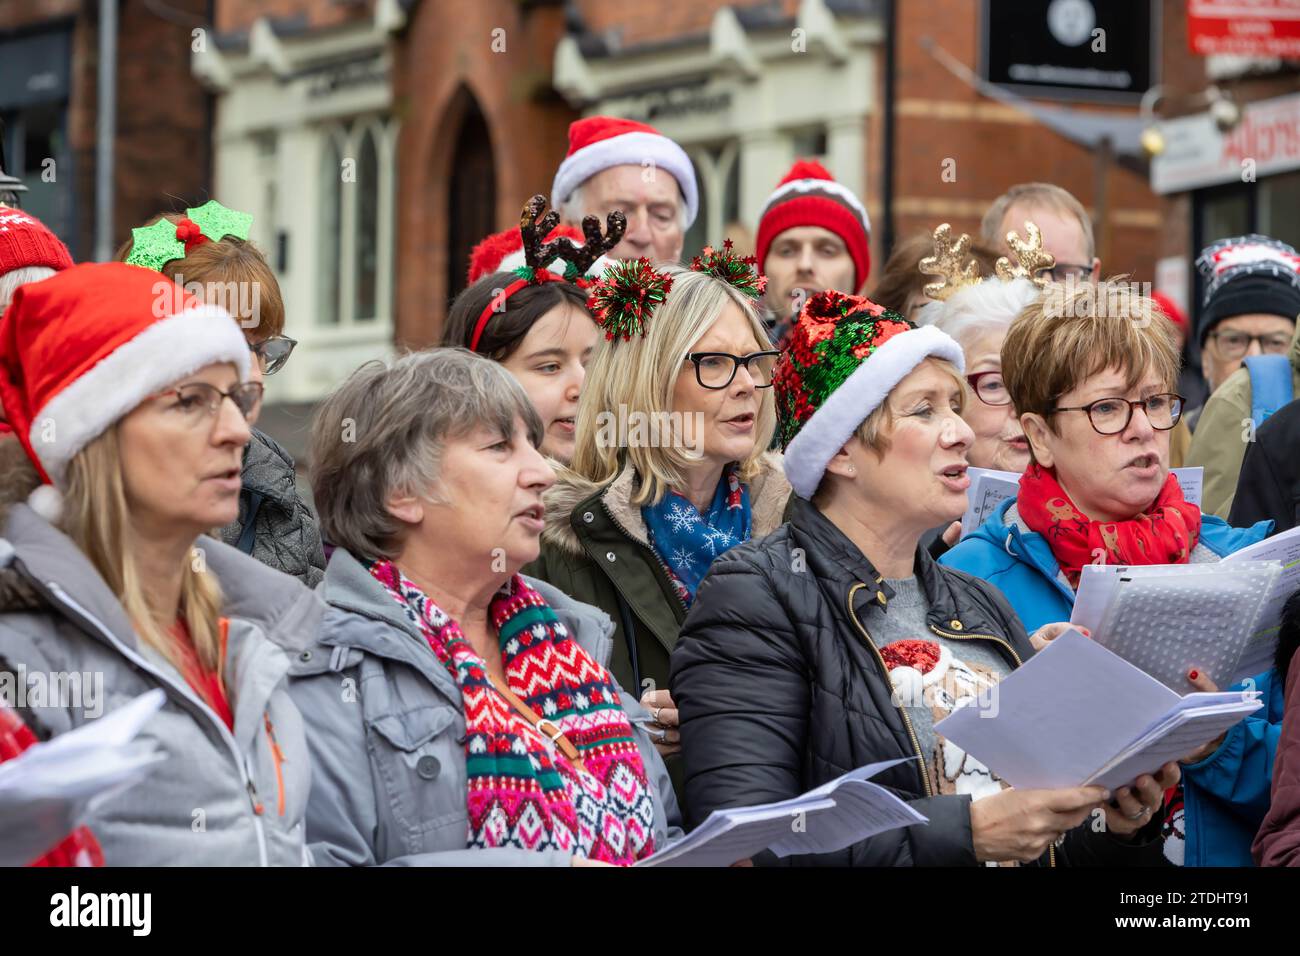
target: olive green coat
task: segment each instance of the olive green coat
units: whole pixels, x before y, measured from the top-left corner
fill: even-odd
[[[614,649],[609,666],[619,684],[641,697],[647,690],[668,688],[669,655],[676,642],[686,610],[673,588],[662,563],[652,548],[639,507],[630,503],[637,476],[628,464],[616,479],[602,486],[563,471],[546,495],[546,521],[540,557],[524,569],[524,573],[550,583],[580,601],[603,609],[615,623]],[[780,526],[790,492],[779,453],[766,452],[760,460],[760,472],[749,485],[753,537],[762,537]]]

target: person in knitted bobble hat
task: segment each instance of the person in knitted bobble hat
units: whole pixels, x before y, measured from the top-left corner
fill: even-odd
[[[870,273],[870,222],[862,201],[849,189],[835,180],[826,168],[814,160],[798,160],[761,208],[756,239],[756,257],[768,281],[765,296],[773,342],[781,344],[804,303],[812,296],[825,289],[853,295],[863,287]]]
[[[573,122],[569,129],[569,149],[555,175],[550,197],[567,225],[579,226],[585,216],[594,215],[603,223],[610,212],[621,211],[627,216],[627,228],[621,242],[608,253],[614,259],[636,259],[644,257],[661,264],[675,264],[681,259],[685,234],[697,216],[699,200],[694,166],[681,146],[647,124],[608,116],[592,116]]]
[[[4,312],[18,287],[29,282],[39,281],[73,265],[73,260],[65,244],[41,222],[29,213],[0,203],[0,313]]]
[[[0,440],[0,533],[7,553],[0,574],[0,658],[20,673],[77,672],[103,678],[98,704],[83,694],[30,707],[32,717],[56,736],[155,688],[166,700],[141,733],[166,755],[144,782],[97,805],[83,822],[94,831],[108,865],[301,865],[306,859],[303,820],[310,778],[303,724],[284,687],[289,660],[281,648],[300,644],[319,628],[324,608],[313,591],[204,534],[232,520],[238,507],[241,453],[250,436],[247,420],[261,401],[261,384],[250,381],[249,346],[229,313],[186,294],[157,294],[157,273],[128,264],[76,265],[47,280],[22,286],[0,321],[0,394],[15,434]],[[194,827],[195,807],[203,808],[204,827]]]
[[[1105,805],[1111,795],[1099,787],[1032,790],[1009,789],[983,765],[937,733],[934,725],[954,708],[977,700],[1066,624],[1029,636],[996,587],[937,565],[919,542],[926,529],[961,516],[967,504],[966,456],[974,436],[960,416],[967,397],[961,348],[933,326],[920,328],[867,299],[828,291],[813,296],[802,309],[774,377],[785,469],[797,497],[785,526],[720,556],[700,586],[672,657],[670,689],[679,711],[685,770],[688,825],[696,825],[716,809],[786,799],[826,783],[848,767],[896,759],[904,761],[872,779],[908,800],[930,822],[881,834],[836,853],[786,859],[796,865],[973,865],[981,863],[1116,863],[1145,860],[1137,796],[1120,789],[1118,810]],[[1169,780],[1146,778],[1141,798],[1156,805]],[[1092,814],[1104,806],[1107,833],[1093,832]],[[776,862],[763,853],[755,863]]]

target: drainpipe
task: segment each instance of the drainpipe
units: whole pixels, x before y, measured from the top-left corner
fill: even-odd
[[[114,214],[114,146],[116,126],[116,68],[117,62],[118,0],[99,0],[99,48],[95,203],[95,227],[94,258],[101,262],[109,261],[113,256]]]
[[[882,212],[881,259],[882,263],[887,259],[894,245],[894,219],[893,214],[895,142],[895,110],[897,59],[897,0],[885,0],[885,25],[886,37],[883,94],[884,102],[882,192]]]

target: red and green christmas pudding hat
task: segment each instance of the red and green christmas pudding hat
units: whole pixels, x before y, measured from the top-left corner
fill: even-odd
[[[964,372],[964,356],[957,342],[934,326],[916,327],[901,314],[884,308],[864,297],[825,290],[807,300],[790,333],[789,344],[778,361],[773,377],[779,433],[785,453],[784,467],[793,490],[802,497],[811,498],[820,483],[827,464],[898,383],[929,357],[947,360]]]

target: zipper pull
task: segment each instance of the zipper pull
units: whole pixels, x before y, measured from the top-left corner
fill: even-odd
[[[250,777],[247,785],[247,789],[254,813],[259,816],[264,813],[264,806],[260,801],[254,783]]]

